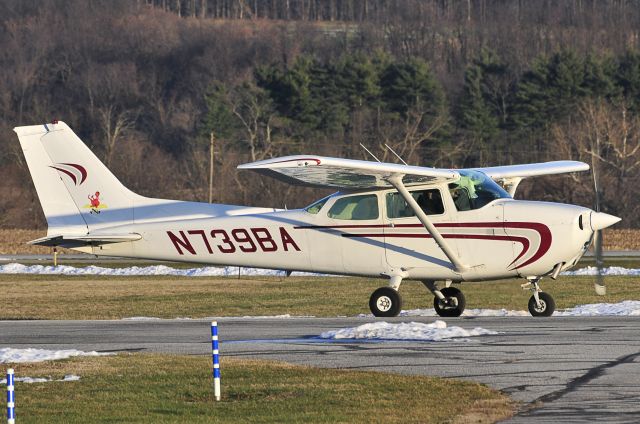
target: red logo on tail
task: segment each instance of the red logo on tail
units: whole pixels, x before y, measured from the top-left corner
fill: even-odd
[[[80,185],[84,183],[88,175],[87,170],[82,166],[78,164],[68,163],[60,163],[49,166],[50,167],[68,176],[73,182],[76,186]]]

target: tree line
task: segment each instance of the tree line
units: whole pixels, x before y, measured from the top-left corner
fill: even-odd
[[[638,9],[633,1],[594,2],[577,0],[528,2],[510,1],[330,1],[118,0],[108,1],[6,0],[0,7],[0,135],[0,175],[4,180],[1,227],[45,225],[12,127],[60,119],[68,122],[127,186],[145,195],[206,201],[209,197],[210,157],[213,152],[213,201],[291,208],[303,205],[324,193],[296,188],[236,172],[236,164],[285,154],[308,153],[367,159],[361,143],[382,160],[395,161],[386,144],[411,164],[448,167],[470,167],[560,159],[584,160],[596,169],[604,201],[603,210],[623,216],[625,225],[640,224],[633,211],[639,206],[640,56],[638,45]],[[593,183],[588,175],[530,180],[522,184],[517,196],[593,205]],[[334,10],[312,18],[307,15],[312,3]],[[222,10],[237,10],[230,15],[217,14]],[[237,7],[248,9],[239,16]]]

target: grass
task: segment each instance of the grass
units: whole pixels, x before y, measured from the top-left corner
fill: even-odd
[[[262,315],[351,316],[368,312],[368,297],[378,287],[384,285],[386,281],[360,278],[322,277],[257,278],[128,277],[16,275],[0,275],[0,302],[3,306],[0,319],[117,319],[135,316],[146,316],[163,318]],[[593,289],[594,277],[561,277],[557,281],[543,280],[541,287],[554,296],[558,308],[572,307],[578,304],[608,302],[612,303],[630,299],[640,299],[640,285],[635,277],[607,277],[607,295],[602,297],[596,295]],[[519,288],[522,280],[507,280],[499,282],[465,283],[460,286],[467,298],[467,308],[499,308],[525,310],[530,293]],[[432,308],[433,296],[417,281],[404,281],[401,288],[405,309]]]
[[[138,354],[123,354],[109,357],[80,357],[62,361],[14,365],[18,376],[62,378],[66,374],[81,375],[79,382],[54,382],[31,384],[16,383],[16,402],[17,421],[21,423],[119,423],[181,423],[351,423],[356,422],[413,423],[471,423],[494,422],[513,415],[514,405],[507,396],[476,383],[427,377],[405,376],[369,372],[320,369],[269,362],[228,359],[222,361],[223,393],[222,402],[215,402],[212,393],[209,357]]]

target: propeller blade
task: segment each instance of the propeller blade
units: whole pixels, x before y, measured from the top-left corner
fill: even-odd
[[[595,200],[595,212],[592,212],[590,218],[591,226],[594,231],[594,249],[596,266],[597,272],[594,286],[596,294],[602,296],[606,295],[606,289],[602,273],[603,263],[602,240],[602,229],[614,224],[621,219],[605,213],[600,212],[600,193],[598,187],[598,181],[595,166],[593,169],[593,176]]]
[[[598,295],[602,296],[606,295],[606,287],[604,282],[604,278],[602,274],[603,263],[602,240],[602,230],[597,230],[594,234],[594,246],[595,260],[597,271],[595,285],[594,283],[595,290]]]

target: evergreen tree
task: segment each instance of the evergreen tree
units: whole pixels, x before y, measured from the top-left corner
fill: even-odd
[[[571,51],[564,51],[554,54],[550,59],[538,59],[531,70],[525,73],[519,81],[515,95],[512,121],[516,128],[525,129],[545,128],[549,124],[568,115],[580,99],[591,93],[585,83],[585,72],[584,61]]]
[[[628,52],[620,58],[619,64],[615,74],[615,81],[621,91],[632,111],[637,112],[640,110],[640,53],[636,51]]]
[[[508,104],[514,78],[507,65],[501,62],[494,52],[483,49],[479,57],[466,69],[463,89],[456,108],[456,114],[461,127],[469,131],[475,139],[489,140],[498,134],[500,127],[504,125],[507,119]]]

